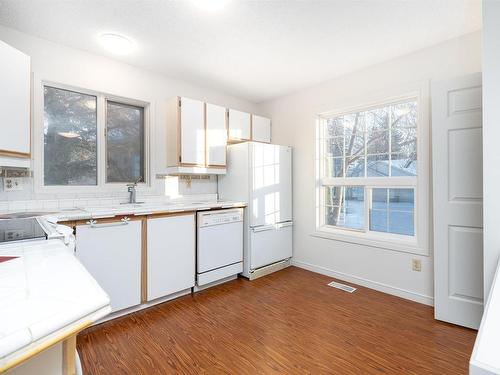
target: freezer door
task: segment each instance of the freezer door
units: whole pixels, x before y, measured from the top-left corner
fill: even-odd
[[[250,180],[251,191],[249,205],[249,210],[250,226],[254,227],[268,225],[292,220],[292,151],[291,147],[260,143],[252,143],[250,153],[251,153]]]
[[[251,248],[250,255],[250,267],[252,270],[292,257],[292,222],[289,223],[282,223],[275,225],[259,227],[250,229],[250,244]]]

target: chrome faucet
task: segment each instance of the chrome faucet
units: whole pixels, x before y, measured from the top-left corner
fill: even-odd
[[[129,202],[127,203],[133,204],[137,203],[136,198],[136,189],[137,185],[142,179],[142,177],[139,177],[135,182],[125,185],[127,186],[127,190],[129,194]]]

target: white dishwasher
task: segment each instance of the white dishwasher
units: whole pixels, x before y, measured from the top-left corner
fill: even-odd
[[[201,212],[197,213],[197,285],[201,286],[209,284],[231,276],[237,275],[243,271],[243,208],[225,209],[213,211]]]

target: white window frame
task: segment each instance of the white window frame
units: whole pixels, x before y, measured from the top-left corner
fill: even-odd
[[[151,103],[143,100],[133,99],[98,91],[45,80],[39,80],[40,85],[35,88],[34,101],[40,104],[35,108],[34,133],[35,140],[34,145],[34,164],[35,194],[84,194],[126,192],[126,183],[118,182],[114,183],[106,181],[106,101],[112,101],[144,108],[144,182],[138,183],[138,191],[144,193],[154,193],[152,179],[151,156],[151,117],[152,107]],[[97,97],[97,185],[44,185],[44,89],[45,85],[63,90],[67,90]]]
[[[372,95],[369,99],[361,101],[362,105],[346,106],[339,110],[319,113],[317,117],[315,141],[316,146],[315,161],[316,186],[315,193],[315,228],[313,235],[319,237],[426,256],[430,254],[429,247],[430,198],[429,178],[430,174],[429,159],[429,137],[430,127],[429,104],[429,84],[427,81],[408,85]],[[418,107],[417,142],[417,177],[322,177],[323,171],[323,139],[321,129],[323,119],[367,110],[411,99],[416,99]],[[414,222],[415,236],[409,236],[390,233],[369,231],[369,211],[372,188],[407,188],[414,188]],[[365,228],[361,230],[324,225],[325,213],[323,186],[364,186]]]

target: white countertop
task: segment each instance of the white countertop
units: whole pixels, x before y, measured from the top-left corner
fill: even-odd
[[[488,300],[485,308],[476,340],[470,362],[470,375],[481,375],[500,374],[500,262],[499,262]]]
[[[169,202],[134,204],[123,204],[108,206],[74,208],[61,210],[52,216],[56,216],[59,221],[84,220],[111,217],[122,215],[137,216],[141,215],[193,211],[199,211],[220,208],[226,208],[245,207],[246,203],[242,202],[228,201],[183,202],[177,202]]]
[[[74,332],[77,327],[84,327],[107,315],[111,310],[109,305],[110,301],[107,295],[61,240],[42,240],[0,245],[0,256],[13,256],[17,258],[0,263],[0,372],[21,357],[42,347],[50,340],[55,341],[58,337],[63,338],[65,332]]]

